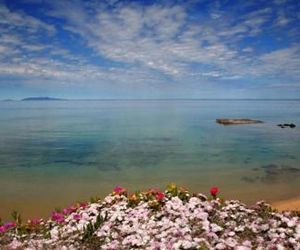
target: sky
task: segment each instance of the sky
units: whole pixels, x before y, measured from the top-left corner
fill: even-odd
[[[90,1],[14,0],[0,0],[0,99],[18,99],[31,96],[47,96],[63,98],[104,99],[187,98],[287,98],[291,99],[300,98],[300,0],[230,0],[216,1],[212,0],[142,1],[94,0]]]

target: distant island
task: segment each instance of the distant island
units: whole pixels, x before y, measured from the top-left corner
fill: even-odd
[[[29,98],[25,98],[20,101],[56,101],[67,100],[65,99],[57,98],[47,97],[27,97]]]
[[[1,101],[6,102],[11,102],[15,100],[11,99],[4,99]]]

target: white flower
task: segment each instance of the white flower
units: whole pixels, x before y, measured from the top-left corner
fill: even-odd
[[[227,238],[225,241],[226,244],[231,247],[235,247],[237,245],[237,241],[233,238],[229,237],[231,238]]]
[[[218,232],[223,230],[224,229],[216,224],[213,223],[209,226],[211,226],[211,231],[214,232]]]
[[[238,246],[234,249],[239,250],[251,250],[252,248],[251,247],[243,246]]]
[[[283,245],[279,244],[277,244],[276,248],[277,246],[277,250],[285,250],[285,247]]]
[[[15,237],[11,243],[10,243],[8,247],[9,247],[9,249],[13,250],[21,247],[22,245],[22,244],[19,240],[18,241]]]
[[[51,238],[54,239],[58,239],[59,237],[58,238],[59,232],[57,227],[54,227],[50,232]]]
[[[227,234],[232,237],[233,236],[235,235],[235,232],[232,231]]]
[[[228,247],[223,243],[218,243],[215,247],[215,249],[222,250],[222,249],[226,249]]]
[[[237,232],[241,232],[244,231],[245,228],[246,227],[241,225],[237,227],[236,226],[234,230]]]
[[[293,217],[293,219],[288,221],[287,224],[288,227],[292,227],[296,226],[296,218],[294,219]]]

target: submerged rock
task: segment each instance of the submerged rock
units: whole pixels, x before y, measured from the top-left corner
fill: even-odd
[[[216,122],[223,125],[231,125],[248,124],[252,124],[263,123],[263,121],[250,119],[216,119]]]

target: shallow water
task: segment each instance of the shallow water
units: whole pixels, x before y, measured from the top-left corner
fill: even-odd
[[[77,200],[86,200],[91,196],[103,196],[110,192],[115,185],[123,185],[133,191],[154,186],[163,188],[170,181],[186,186],[192,190],[206,192],[211,185],[219,185],[224,198],[237,198],[249,203],[262,199],[273,201],[289,198],[300,195],[299,181],[300,177],[300,131],[299,126],[293,129],[288,128],[282,129],[276,126],[279,123],[294,123],[300,126],[300,101],[264,101],[230,100],[224,101],[202,100],[116,101],[48,101],[0,102],[0,217],[7,218],[11,210],[16,209],[27,217],[48,215],[53,208],[66,206]],[[248,118],[264,120],[264,124],[225,126],[214,123],[216,118]]]

